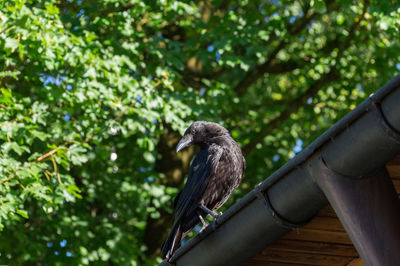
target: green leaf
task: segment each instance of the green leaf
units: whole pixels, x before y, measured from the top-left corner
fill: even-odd
[[[29,153],[30,151],[28,147],[26,146],[20,145],[15,142],[7,142],[3,144],[2,147],[4,149],[4,153],[8,153],[11,149],[19,155],[21,155],[25,152]]]
[[[25,210],[18,209],[16,212],[21,216],[26,219],[29,219],[28,212]]]
[[[311,1],[311,5],[315,10],[316,12],[321,13],[325,13],[327,11],[325,3],[325,1],[321,0],[313,0]]]
[[[32,135],[34,135],[37,139],[38,137],[41,141],[45,141],[48,137],[48,133],[47,135],[46,133],[34,130],[31,131]]]
[[[12,51],[10,52],[14,52],[18,47],[18,43],[19,43],[17,39],[10,38],[6,38],[5,41],[5,48],[9,49],[10,50]]]
[[[46,4],[45,7],[48,12],[49,10],[49,14],[54,15],[55,15],[59,14],[59,10],[57,6],[56,6],[51,3],[50,4]]]

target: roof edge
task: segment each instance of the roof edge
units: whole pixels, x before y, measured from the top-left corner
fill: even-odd
[[[316,139],[300,153],[280,168],[231,207],[217,220],[218,226],[208,226],[202,233],[191,239],[183,246],[177,250],[170,261],[177,265],[185,265],[190,262],[190,265],[215,265],[229,262],[236,264],[255,254],[267,245],[273,242],[289,231],[291,227],[301,224],[313,217],[315,213],[327,203],[326,199],[320,189],[313,181],[308,171],[304,171],[309,160],[316,160],[315,156],[320,155],[320,151],[326,151],[329,147],[342,146],[341,141],[331,141],[341,138],[348,142],[351,137],[349,130],[361,123],[362,117],[377,115],[377,106],[383,122],[391,130],[390,134],[383,137],[393,139],[392,135],[399,135],[400,123],[400,96],[400,75],[399,74],[375,93],[371,95],[357,107]],[[400,148],[396,148],[389,151],[379,151],[385,153],[385,162],[395,153],[400,153]],[[252,240],[253,249],[236,241],[235,235],[244,242]],[[381,124],[374,123],[363,130],[373,130]],[[292,226],[279,223],[274,212],[285,221]],[[357,147],[357,154],[371,152],[371,148],[365,152],[362,147]],[[301,211],[306,217],[295,211],[302,205]],[[346,146],[347,150],[351,153],[352,146]],[[170,265],[165,260],[159,265]],[[394,138],[396,143],[400,143],[400,139]],[[280,197],[284,191],[287,197]],[[224,258],[224,254],[229,254],[229,258]],[[315,204],[307,204],[312,200]],[[374,145],[373,141],[369,146]]]

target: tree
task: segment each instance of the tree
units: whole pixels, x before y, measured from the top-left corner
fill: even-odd
[[[183,183],[194,149],[176,154],[173,148],[186,127],[194,120],[209,120],[225,125],[241,145],[247,159],[247,170],[242,184],[225,206],[237,200],[363,100],[367,96],[389,80],[400,70],[399,45],[399,6],[396,2],[362,1],[214,1],[178,1],[90,0],[48,1],[14,0],[0,2],[0,141],[0,225],[1,231],[0,262],[8,264],[81,264],[98,263],[123,265],[152,264],[159,261],[159,249],[172,222],[172,199]]]

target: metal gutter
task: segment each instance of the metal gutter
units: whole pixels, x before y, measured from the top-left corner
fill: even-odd
[[[361,177],[379,169],[396,154],[400,153],[400,75],[398,75],[343,118],[318,138],[299,154],[279,169],[225,212],[222,216],[218,218],[216,227],[209,226],[202,233],[188,241],[185,245],[178,249],[171,259],[171,264],[165,261],[159,265],[239,265],[259,252],[267,246],[280,238],[293,228],[304,225],[328,202],[325,194],[315,182],[317,173],[314,171],[321,165],[314,162],[317,160],[336,173],[353,177]]]

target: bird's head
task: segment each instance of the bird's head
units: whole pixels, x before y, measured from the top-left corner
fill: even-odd
[[[229,134],[228,130],[216,123],[203,121],[196,121],[190,125],[188,129],[185,131],[184,135],[177,145],[176,150],[178,152],[188,146],[193,145],[200,145],[208,142],[214,138],[220,136],[224,135]]]

